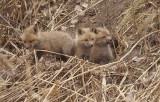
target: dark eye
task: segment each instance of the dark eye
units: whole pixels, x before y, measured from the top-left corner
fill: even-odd
[[[86,41],[88,41],[88,39],[83,40]]]
[[[32,41],[34,40],[29,40],[30,43],[34,42]]]
[[[26,41],[22,41],[25,43],[26,43]]]
[[[93,41],[94,39],[95,38],[90,39]]]
[[[104,36],[100,37],[103,38],[107,38]]]

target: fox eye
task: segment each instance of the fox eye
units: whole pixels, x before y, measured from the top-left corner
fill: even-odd
[[[25,43],[26,43],[26,41],[22,41]]]
[[[86,41],[88,41],[88,39],[83,40]]]
[[[107,38],[104,36],[100,37],[103,38]]]
[[[93,41],[94,39],[95,38],[90,39]]]

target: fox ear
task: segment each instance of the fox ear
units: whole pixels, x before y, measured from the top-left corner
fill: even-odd
[[[96,28],[91,28],[91,31],[95,33],[96,34],[98,34],[98,29]]]
[[[38,34],[38,28],[36,27],[34,27],[33,32],[34,30],[34,34]]]
[[[38,28],[36,26],[32,25],[31,27],[31,31],[33,34],[37,34],[38,32]]]
[[[38,32],[38,28],[33,25],[29,27],[28,26],[27,31],[32,33],[34,34],[37,34]]]
[[[78,35],[82,35],[84,33],[83,29],[78,29],[77,31]]]

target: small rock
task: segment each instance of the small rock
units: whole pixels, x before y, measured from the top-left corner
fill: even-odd
[[[80,12],[83,11],[82,8],[83,10],[82,6],[78,5],[76,5],[74,9],[75,10]]]
[[[65,26],[61,26],[61,30],[64,31],[68,30],[67,29],[67,27]]]
[[[76,26],[74,25],[70,25],[71,28],[74,28]]]
[[[78,19],[76,18],[71,20],[71,24],[74,24],[78,22]]]
[[[86,3],[81,3],[81,6],[85,8],[89,7],[88,6],[88,4]]]

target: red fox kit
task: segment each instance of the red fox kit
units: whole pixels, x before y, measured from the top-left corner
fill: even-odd
[[[33,26],[32,26],[28,28],[24,30],[24,31],[21,38],[22,38],[23,41],[26,48],[37,49],[43,50],[47,50],[55,52],[64,54],[69,55],[71,55],[74,44],[74,41],[67,33],[59,31],[43,32],[38,32],[38,34],[35,34],[34,29],[33,31]],[[42,53],[43,52],[38,52],[37,54],[38,60],[41,57]]]
[[[92,30],[94,31],[93,32],[97,35],[96,36],[95,40],[94,45],[91,52],[90,61],[96,63],[101,64],[105,64],[110,62],[114,60],[114,57],[113,52],[110,46],[110,43],[113,41],[111,41],[112,39],[110,33],[107,29],[101,28],[96,28]]]
[[[81,28],[83,29],[79,29],[77,34],[78,34],[76,38],[76,43],[75,41],[76,45],[75,44],[76,48],[75,51],[76,49],[75,54],[75,55],[80,58],[87,59],[89,59],[90,54],[91,50],[91,49],[93,46],[94,41],[95,37],[95,34],[92,32],[91,31],[89,28]]]

